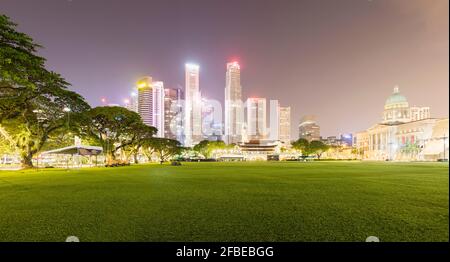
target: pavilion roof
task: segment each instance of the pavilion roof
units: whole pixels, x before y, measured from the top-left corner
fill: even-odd
[[[103,150],[102,147],[95,146],[81,145],[77,145],[73,146],[70,146],[44,152],[41,154],[64,154],[77,155],[75,154],[82,155],[96,155],[101,154]]]

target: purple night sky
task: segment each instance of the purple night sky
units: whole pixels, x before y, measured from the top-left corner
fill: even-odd
[[[449,95],[449,0],[291,0],[127,0],[0,0],[0,13],[10,16],[19,26],[19,30],[27,33],[45,47],[40,53],[48,59],[47,66],[60,73],[73,85],[72,89],[80,93],[94,106],[101,103],[100,99],[105,96],[110,103],[122,103],[139,77],[145,75],[164,81],[166,87],[184,86],[184,63],[191,62],[200,64],[200,88],[204,96],[224,101],[225,63],[236,58],[241,64],[241,75],[244,97],[256,96],[279,100],[282,106],[292,106],[292,137],[296,139],[298,119],[307,114],[316,114],[324,136],[363,130],[380,120],[385,99],[390,95],[394,86],[398,85],[411,105],[430,106],[432,117],[448,117]]]

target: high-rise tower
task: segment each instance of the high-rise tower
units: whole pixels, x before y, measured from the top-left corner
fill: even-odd
[[[267,139],[266,110],[266,98],[248,98],[247,103],[247,135],[249,140],[256,140]]]
[[[242,131],[244,119],[244,114],[242,102],[242,90],[240,82],[240,66],[236,61],[231,63],[227,63],[226,79],[225,94],[225,123],[224,128],[225,142],[229,144],[234,143],[238,143],[242,141]]]
[[[185,102],[184,119],[185,117],[184,126],[185,137],[184,146],[191,146],[196,144],[201,141],[202,137],[201,112],[201,97],[199,87],[199,66],[194,64],[185,64]]]
[[[144,77],[137,82],[138,94],[138,112],[141,117],[144,124],[155,127],[158,131],[156,136],[160,137],[164,137],[164,89],[163,82],[159,81],[153,82],[151,77],[147,76],[148,77]]]

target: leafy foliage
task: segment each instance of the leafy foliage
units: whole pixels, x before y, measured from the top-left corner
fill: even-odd
[[[320,159],[321,155],[325,152],[330,148],[329,146],[320,141],[315,141],[315,140],[310,142],[306,139],[300,138],[292,143],[293,148],[297,150],[300,150],[302,154],[301,156],[302,158],[306,158],[312,154],[316,154],[317,158]]]
[[[316,154],[317,158],[320,159],[320,158],[324,152],[325,152],[331,147],[325,144],[321,141],[318,141],[314,140],[316,141],[311,141],[309,146],[312,153]]]
[[[297,150],[301,151],[301,157],[304,158],[308,157],[312,152],[310,148],[310,144],[308,140],[306,139],[301,138],[293,142],[292,143],[292,147]]]
[[[228,149],[233,147],[233,145],[228,145],[223,141],[213,141],[203,140],[193,147],[193,150],[198,153],[202,155],[206,158],[210,158],[215,150],[223,150]]]
[[[157,129],[155,127],[144,125],[146,124],[140,124],[142,125],[137,125],[133,132],[134,134],[134,138],[132,142],[122,148],[124,152],[127,156],[126,155],[127,160],[131,155],[133,155],[135,164],[136,163],[138,163],[138,158],[137,156],[139,152],[140,152],[142,148],[148,141],[149,140],[153,139],[153,136],[157,133]]]
[[[23,33],[16,31],[16,24],[10,21],[8,17],[0,14],[0,121],[6,131],[13,139],[22,157],[22,167],[32,167],[32,157],[43,148],[49,137],[59,129],[63,128],[69,116],[63,109],[67,107],[71,109],[73,117],[77,120],[77,115],[87,110],[89,106],[80,95],[67,89],[69,85],[60,75],[45,68],[45,59],[35,54],[39,45],[34,43],[33,39]]]
[[[134,144],[139,139],[141,134],[144,129],[142,121],[139,115],[135,112],[126,109],[122,107],[97,107],[87,111],[82,128],[82,132],[85,136],[90,137],[100,144],[108,157],[108,162],[115,160],[117,151],[122,148],[125,148]],[[147,135],[152,136],[157,130],[153,128],[148,131],[153,133]]]
[[[147,153],[147,157],[148,155],[149,159],[154,152],[158,157],[161,163],[162,163],[168,160],[169,158],[181,153],[183,149],[180,142],[176,140],[164,138],[160,138],[154,137],[155,138],[148,139],[143,143],[143,147],[144,147]]]

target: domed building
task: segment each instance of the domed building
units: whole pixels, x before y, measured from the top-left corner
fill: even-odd
[[[406,97],[401,94],[398,87],[395,87],[393,92],[385,101],[382,122],[374,125],[367,130],[354,134],[354,144],[362,159],[379,160],[393,160],[410,161],[414,160],[425,161],[434,161],[440,159],[448,159],[448,139],[449,133],[448,122],[448,117],[439,119],[435,118],[431,118],[429,107],[410,107]]]
[[[394,124],[405,123],[410,121],[410,111],[409,104],[405,96],[399,93],[399,88],[395,87],[393,92],[387,99],[384,106],[383,119],[382,123],[387,124]]]

